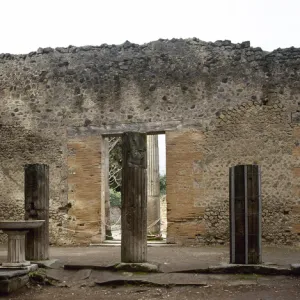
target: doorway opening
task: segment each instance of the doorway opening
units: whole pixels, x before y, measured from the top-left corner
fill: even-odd
[[[165,134],[149,134],[147,137],[147,213],[148,241],[165,241],[167,232],[167,215],[166,192],[166,153]],[[111,240],[117,242],[121,242],[121,196],[122,174],[122,143],[121,136],[108,136],[104,138],[106,151],[105,156],[105,169],[107,170],[105,176],[105,218],[106,240]]]
[[[166,195],[166,155],[165,134],[153,134],[147,136],[147,214],[148,236],[148,241],[162,241],[166,239],[167,229],[167,218]]]
[[[122,166],[122,145],[121,136],[112,136],[105,138],[106,150],[106,171],[107,173],[105,183],[106,181],[105,202],[105,212],[106,240],[112,240],[121,241],[121,202]]]

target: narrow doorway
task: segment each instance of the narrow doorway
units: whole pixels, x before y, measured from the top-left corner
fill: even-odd
[[[167,199],[166,201],[167,195],[166,196],[167,189],[166,168],[166,138],[165,134],[160,134],[159,136],[158,134],[159,155],[159,163],[160,185],[160,208],[161,230],[161,234],[164,241],[166,241],[167,235]]]
[[[166,239],[167,226],[166,205],[166,155],[165,134],[155,134],[147,136],[147,169],[147,209],[148,241],[162,241]]]
[[[106,161],[108,165],[106,169],[108,173],[107,176],[107,182],[105,202],[106,212],[106,220],[105,224],[106,228],[106,240],[110,240],[121,241],[121,195],[122,173],[122,145],[121,136],[113,136],[111,137],[106,137],[108,159],[107,157]]]

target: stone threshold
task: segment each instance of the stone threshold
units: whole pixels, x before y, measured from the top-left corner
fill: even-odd
[[[36,263],[25,266],[21,266],[21,267],[16,266],[14,267],[0,266],[0,280],[1,278],[1,274],[8,273],[9,275],[9,273],[13,274],[15,272],[19,272],[17,271],[23,272],[27,272],[27,273],[32,271],[36,271],[38,269],[38,265]]]
[[[160,273],[158,265],[150,263],[144,262],[146,263],[119,263],[111,265],[98,265],[84,264],[80,265],[76,264],[65,264],[64,267],[65,270],[81,270],[88,269],[100,271],[120,271],[135,272],[156,273]]]
[[[195,269],[183,270],[176,271],[170,273],[191,273],[214,274],[247,274],[268,275],[280,275],[295,276],[300,275],[300,264],[292,264],[285,267],[272,264],[261,264],[257,265],[245,264],[222,264],[214,266],[210,266],[206,268],[199,268]]]
[[[300,264],[292,264],[286,267],[282,266],[266,264],[254,265],[230,264],[223,264],[201,268],[193,269],[170,271],[165,272],[161,270],[159,265],[146,263],[135,264],[133,263],[124,264],[123,262],[118,264],[111,265],[71,264],[65,264],[64,267],[65,270],[76,270],[89,269],[103,271],[122,271],[120,270],[131,272],[144,272],[148,273],[152,272],[169,274],[182,273],[205,274],[246,274],[269,275],[277,275],[296,276],[300,276]]]
[[[121,245],[121,241],[117,240],[118,241],[111,240],[107,240],[101,243],[92,243],[88,246],[93,247],[113,247],[111,246],[120,247]],[[179,246],[176,244],[167,243],[164,241],[148,241],[147,244],[148,247],[172,247]]]
[[[77,270],[73,272],[61,270],[48,269],[46,272],[46,278],[54,285],[63,287],[80,286],[86,286],[105,285],[103,286],[132,285],[163,286],[169,287],[176,286],[201,286],[218,284],[222,281],[226,281],[229,285],[251,285],[264,284],[266,280],[271,281],[274,276],[251,274],[220,274],[170,273],[135,272],[125,271],[100,271],[88,269]]]

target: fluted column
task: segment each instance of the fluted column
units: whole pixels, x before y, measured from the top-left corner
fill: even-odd
[[[123,134],[122,139],[122,206],[121,221],[122,225],[121,248],[121,261],[125,263],[139,263],[147,261],[147,149],[146,134],[140,133],[130,132]]]
[[[25,238],[27,231],[12,231],[6,230],[8,231],[4,231],[8,236],[8,246],[7,261],[3,263],[2,264],[3,267],[20,267],[30,265],[30,262],[26,261],[25,258]]]
[[[151,233],[156,234],[160,233],[160,193],[159,170],[159,158],[158,139],[158,135],[148,135],[147,138],[147,197],[148,195],[147,204],[147,220],[148,232]]]
[[[230,191],[230,262],[236,264],[260,264],[262,259],[261,232],[261,175],[260,166],[256,165],[238,165],[230,168],[229,193]]]
[[[45,223],[40,227],[29,231],[26,238],[26,259],[32,261],[49,259],[49,166],[44,164],[29,164],[25,166],[25,220],[45,220]]]
[[[109,142],[108,138],[104,138],[103,141],[103,146],[104,166],[104,170],[103,174],[104,174],[103,178],[104,182],[105,204],[105,239],[107,240],[111,240],[113,239],[112,235],[110,217],[110,209],[111,209],[110,205],[110,201],[109,180]]]

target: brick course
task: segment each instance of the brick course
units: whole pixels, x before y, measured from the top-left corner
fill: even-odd
[[[68,229],[74,231],[73,239],[77,244],[81,244],[99,241],[103,241],[105,233],[104,226],[104,204],[103,177],[103,160],[101,148],[101,138],[97,137],[82,137],[68,138],[68,166],[69,170],[68,177],[68,200],[72,207],[68,210],[69,220]]]

